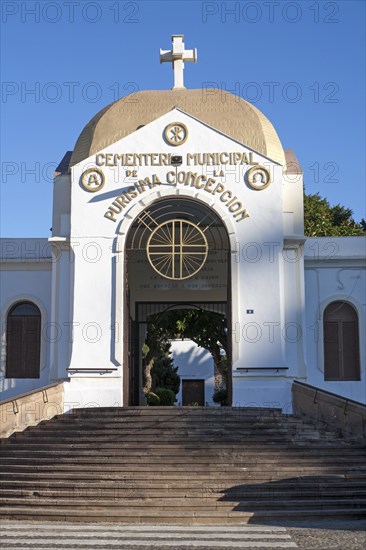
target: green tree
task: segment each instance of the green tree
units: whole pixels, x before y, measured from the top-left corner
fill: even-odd
[[[172,390],[175,396],[178,393],[180,385],[180,377],[178,374],[178,367],[174,367],[170,349],[172,344],[168,343],[154,362],[154,364],[151,372],[152,378],[152,388],[163,388]]]
[[[153,384],[152,370],[155,364],[161,356],[163,356],[169,345],[169,339],[171,338],[169,325],[167,323],[166,315],[156,314],[150,316],[148,322],[147,336],[144,344],[142,348],[142,354],[145,362],[144,375],[144,392],[146,393],[151,391]]]
[[[214,360],[215,367],[220,374],[225,385],[227,381],[227,336],[224,328],[225,318],[223,314],[197,309],[190,310],[174,310],[150,316],[148,323],[147,337],[142,350],[145,362],[144,377],[144,389],[145,393],[160,385],[161,386],[168,387],[157,380],[163,379],[170,380],[172,390],[177,387],[174,382],[175,376],[180,377],[177,373],[178,368],[174,367],[170,357],[170,340],[176,338],[187,338],[193,340],[197,345],[206,349],[210,352]]]
[[[197,345],[206,349],[210,352],[213,358],[215,366],[222,377],[225,386],[227,382],[227,335],[225,329],[225,317],[221,314],[199,309],[193,309],[180,312],[180,316],[176,320],[176,326],[182,338],[188,338],[194,341]]]
[[[365,235],[365,223],[359,223],[355,222],[352,216],[353,214],[352,210],[338,204],[334,206],[330,205],[327,199],[320,197],[319,193],[306,195],[304,192],[304,231],[305,235],[310,237],[333,236],[358,236]]]

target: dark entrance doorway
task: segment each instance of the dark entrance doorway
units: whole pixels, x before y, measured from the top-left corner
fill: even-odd
[[[204,406],[205,404],[205,381],[197,379],[198,380],[182,380],[182,405],[185,406],[193,405]]]
[[[224,342],[228,361],[227,386],[229,393],[231,390],[231,351],[227,336],[227,302],[199,302],[195,304],[184,302],[173,303],[167,302],[139,302],[136,304],[135,319],[132,324],[130,335],[131,335],[129,360],[130,370],[129,374],[130,390],[130,405],[139,405],[143,396],[141,393],[141,389],[144,383],[144,377],[145,361],[143,351],[143,347],[147,337],[150,323],[153,322],[154,326],[160,322],[165,325],[167,316],[180,318],[193,311],[211,314],[217,318],[217,327],[220,340]]]
[[[214,312],[221,314],[226,332],[231,335],[231,317],[230,250],[229,239],[226,228],[216,213],[198,201],[185,198],[173,197],[157,201],[138,216],[132,225],[126,238],[125,289],[125,329],[124,379],[125,383],[124,402],[133,405],[144,404],[143,384],[144,360],[142,350],[145,342],[149,320],[154,316],[162,314],[167,310],[178,309],[184,310],[197,309]],[[228,342],[227,348],[229,404],[231,402],[231,342]]]

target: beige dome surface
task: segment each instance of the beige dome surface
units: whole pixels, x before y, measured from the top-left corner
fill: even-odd
[[[282,165],[286,163],[283,147],[271,122],[254,106],[237,96],[221,90],[213,94],[205,94],[202,89],[190,90],[140,91],[122,98],[104,108],[85,126],[76,143],[70,163],[71,167],[78,163],[137,130],[142,126],[151,122],[175,108],[179,109],[246,146]]]

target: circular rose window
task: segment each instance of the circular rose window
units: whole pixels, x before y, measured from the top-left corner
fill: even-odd
[[[186,220],[174,219],[161,224],[154,229],[149,238],[147,244],[147,254],[149,262],[155,271],[165,278],[169,279],[178,280],[187,279],[198,273],[205,263],[207,258],[208,250],[207,240],[202,230],[195,224]]]

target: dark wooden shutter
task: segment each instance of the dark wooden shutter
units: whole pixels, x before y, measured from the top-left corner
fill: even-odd
[[[342,363],[343,369],[342,378],[345,380],[360,380],[359,352],[358,331],[358,323],[354,321],[344,321],[342,324],[342,344],[343,350]]]
[[[6,374],[6,378],[39,378],[40,374],[41,316],[39,309],[33,304],[29,302],[23,302],[14,306],[10,311],[7,319]]]
[[[22,336],[23,324],[22,317],[9,316],[7,322],[7,341],[6,364],[6,378],[21,378],[23,373],[23,348],[21,344],[22,340]]]
[[[35,378],[39,377],[40,365],[40,317],[33,316],[35,317],[23,317],[23,337],[24,343],[23,370],[25,378]]]
[[[339,350],[339,333],[338,322],[324,320],[324,354],[325,380],[339,380],[341,375],[340,364],[341,366]]]
[[[349,304],[344,302],[336,301],[328,305],[324,312],[324,369],[325,381],[360,380],[358,321],[357,311]]]

